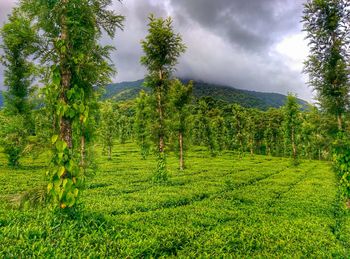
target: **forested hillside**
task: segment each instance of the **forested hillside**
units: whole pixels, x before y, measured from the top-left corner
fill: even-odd
[[[198,81],[194,81],[193,88],[193,94],[196,99],[203,97],[209,96],[216,100],[231,103],[235,103],[248,108],[256,108],[265,110],[271,107],[276,108],[282,107],[285,103],[286,99],[285,95],[274,93],[267,93],[237,89],[230,86],[226,86]],[[104,95],[105,100],[110,98],[117,101],[124,101],[136,98],[141,90],[148,92],[151,90],[143,86],[143,80],[139,80],[137,81],[116,83],[108,85]],[[307,105],[307,102],[298,98],[299,105],[300,103],[304,109]],[[188,83],[189,80],[182,79],[182,83]]]
[[[235,103],[248,108],[256,108],[266,110],[271,107],[276,108],[282,107],[285,104],[286,96],[278,93],[266,93],[262,92],[237,89],[230,86],[226,86],[220,85],[197,81],[194,82],[193,93],[195,98],[198,99],[202,97],[209,96],[219,101],[223,101],[229,103]],[[124,101],[134,99],[136,98],[141,90],[148,92],[150,92],[150,89],[142,86],[144,80],[139,80],[135,81],[125,82],[110,84],[105,88],[103,99],[112,99],[116,101]],[[301,104],[303,108],[307,108],[307,102],[301,99],[298,99],[299,104]],[[3,99],[2,92],[0,92],[0,107],[3,107]],[[185,83],[189,80],[181,80]]]

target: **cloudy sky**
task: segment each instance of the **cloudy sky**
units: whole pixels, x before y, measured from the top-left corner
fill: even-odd
[[[304,0],[158,0],[124,0],[121,2],[114,0],[113,7],[118,12],[126,16],[124,32],[119,32],[114,40],[103,39],[104,43],[113,44],[118,50],[112,55],[119,74],[113,80],[118,82],[143,78],[146,70],[138,63],[142,52],[139,41],[144,38],[147,33],[147,17],[150,12],[162,17],[173,16],[175,30],[181,34],[188,50],[181,58],[177,68],[177,76],[233,86],[236,88],[268,92],[276,92],[284,94],[291,92],[297,93],[298,97],[311,101],[313,96],[311,89],[306,84],[306,76],[301,73],[303,64],[308,52],[307,44],[304,40],[304,35],[301,31],[302,27],[300,23]],[[16,0],[0,0],[0,24],[5,23],[7,15],[15,4]],[[3,73],[0,67],[0,78]]]

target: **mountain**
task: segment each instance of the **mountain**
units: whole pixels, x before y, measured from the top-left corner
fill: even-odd
[[[279,108],[279,107],[283,106],[286,100],[286,96],[281,94],[252,91],[238,89],[228,86],[214,84],[198,81],[194,81],[193,93],[195,98],[199,98],[209,96],[215,99],[229,103],[236,103],[245,107],[254,108],[265,110],[271,107]],[[139,80],[137,81],[117,83],[108,85],[105,89],[104,99],[112,99],[118,101],[123,101],[136,98],[141,90],[145,90],[146,92],[150,92],[150,89],[142,86],[143,80]],[[308,104],[305,100],[298,99],[299,104],[304,108],[306,108]],[[190,80],[181,80],[186,83]]]
[[[142,89],[148,92],[150,89],[142,86],[144,80],[136,80],[138,81],[124,82],[112,84],[106,86],[104,96],[103,94],[103,99],[113,99],[117,101],[123,101],[133,99],[137,97],[139,93]]]
[[[195,98],[199,98],[209,96],[217,100],[229,103],[236,103],[245,107],[254,108],[265,110],[271,107],[279,108],[284,105],[286,99],[285,95],[274,93],[268,93],[238,89],[228,86],[214,84],[198,81],[194,81],[194,86],[193,91]],[[150,88],[142,87],[143,80],[137,80],[139,81],[124,82],[111,84],[106,87],[103,99],[112,99],[118,101],[124,101],[136,98],[141,90],[145,90],[146,92],[150,92]],[[308,104],[305,100],[298,99],[299,104],[305,109]],[[3,107],[3,96],[0,90],[0,107]],[[181,80],[186,83],[190,80]]]

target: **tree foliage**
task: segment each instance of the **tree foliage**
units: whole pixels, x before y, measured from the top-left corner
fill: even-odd
[[[5,106],[4,111],[8,117],[1,122],[6,123],[0,126],[4,129],[0,132],[3,136],[0,141],[5,148],[6,155],[7,153],[9,165],[14,166],[19,166],[19,160],[24,151],[28,143],[28,137],[33,129],[33,124],[31,118],[31,105],[29,99],[29,94],[31,90],[31,85],[35,72],[35,68],[32,62],[28,60],[35,50],[37,46],[37,40],[35,31],[31,25],[31,21],[22,13],[18,9],[14,9],[12,14],[9,16],[9,20],[0,31],[3,42],[1,47],[5,53],[0,57],[3,65],[5,66],[4,83],[7,87],[7,91],[4,95]]]
[[[142,159],[146,159],[150,151],[151,145],[151,118],[155,118],[152,115],[153,111],[151,108],[150,97],[145,91],[141,91],[138,98],[136,100],[136,110],[134,128],[136,140],[139,146],[141,151],[141,155]]]
[[[184,170],[184,148],[188,131],[190,123],[189,121],[190,113],[190,104],[192,99],[192,95],[193,85],[191,81],[187,85],[183,85],[180,80],[173,80],[171,86],[169,95],[170,103],[170,116],[172,132],[174,132],[178,140],[177,145],[178,143],[179,166],[180,170]]]
[[[325,110],[337,117],[339,130],[343,130],[343,119],[344,113],[348,110],[350,101],[349,96],[350,86],[348,78],[349,62],[348,50],[350,37],[350,2],[346,0],[309,0],[304,7],[303,25],[309,39],[310,53],[308,59],[305,63],[305,70],[309,75],[310,79],[309,83],[317,92],[320,103]]]
[[[117,125],[118,113],[118,109],[116,109],[116,104],[113,105],[112,103],[107,101],[108,102],[101,103],[100,108],[100,118],[99,129],[98,131],[101,142],[103,146],[103,151],[107,150],[108,159],[111,160],[112,158],[112,151],[114,144],[118,131],[117,132],[118,127]]]
[[[300,106],[297,102],[297,101],[296,97],[291,94],[289,94],[287,98],[287,102],[285,106],[284,107],[284,120],[283,124],[285,137],[285,142],[287,146],[287,153],[290,153],[292,155],[294,162],[297,162],[298,156],[298,145],[300,133],[300,127],[302,122],[301,117]]]

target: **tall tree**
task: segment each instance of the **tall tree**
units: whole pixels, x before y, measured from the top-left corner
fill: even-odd
[[[180,35],[175,33],[173,29],[172,20],[170,17],[166,19],[160,18],[155,18],[153,14],[149,15],[148,34],[144,40],[140,41],[145,55],[141,57],[141,64],[147,68],[148,74],[145,81],[145,85],[152,88],[156,101],[156,109],[158,116],[156,123],[156,130],[155,135],[157,136],[159,153],[158,172],[161,178],[166,175],[165,158],[165,145],[166,129],[165,120],[167,115],[166,112],[166,105],[168,97],[168,90],[172,73],[174,70],[180,56],[185,50],[185,46]]]
[[[142,90],[139,95],[139,96],[136,100],[136,109],[134,127],[135,132],[136,140],[141,150],[141,153],[142,159],[146,159],[149,153],[150,149],[150,118],[152,118],[152,112],[151,108],[150,99],[148,95],[145,91]]]
[[[224,122],[223,111],[219,108],[215,108],[211,114],[211,125],[210,125],[214,133],[215,137],[216,146],[219,153],[220,154],[224,149],[226,145],[226,139],[227,131],[226,126]]]
[[[288,94],[286,103],[284,107],[284,126],[285,140],[288,149],[291,148],[293,160],[295,162],[297,162],[298,156],[297,143],[298,145],[298,138],[300,133],[301,117],[300,106],[297,101],[297,99],[294,95],[290,94]]]
[[[109,0],[21,0],[21,7],[35,21],[35,25],[40,31],[42,46],[37,55],[43,64],[47,65],[51,76],[48,85],[48,97],[52,98],[51,102],[58,117],[59,133],[53,136],[52,140],[56,148],[52,163],[51,177],[52,181],[47,188],[62,208],[71,207],[75,204],[84,176],[84,169],[80,162],[81,158],[76,156],[85,143],[84,132],[94,111],[96,96],[95,87],[102,86],[110,81],[110,77],[114,71],[108,61],[111,48],[110,46],[101,46],[99,40],[104,30],[110,37],[114,37],[117,28],[121,28],[124,17],[116,14],[107,7],[113,2]]]
[[[245,129],[246,142],[248,146],[251,155],[254,155],[255,149],[257,145],[256,146],[258,132],[259,128],[259,118],[262,114],[257,110],[253,109],[248,109],[247,112],[246,122]]]
[[[264,132],[264,136],[266,148],[266,154],[269,155],[281,155],[283,146],[283,131],[282,126],[284,115],[282,109],[270,108],[265,113],[266,121],[265,119],[266,125]]]
[[[308,0],[304,7],[304,15],[302,21],[309,40],[310,52],[308,59],[305,63],[305,70],[309,75],[309,84],[317,91],[319,100],[322,107],[328,112],[336,117],[338,124],[338,128],[341,132],[343,128],[343,117],[348,108],[350,100],[349,95],[350,86],[348,77],[349,63],[349,57],[348,52],[350,36],[350,2],[347,0]]]
[[[173,129],[177,132],[178,136],[179,160],[179,169],[182,170],[184,169],[184,137],[188,131],[188,126],[189,122],[188,119],[190,114],[189,107],[192,97],[193,82],[190,82],[186,85],[182,84],[182,82],[178,80],[174,80],[171,85],[170,91],[171,113],[171,117]]]
[[[3,148],[8,160],[8,165],[15,168],[20,166],[19,160],[22,156],[27,146],[28,142],[29,131],[26,118],[21,115],[14,115],[10,116],[7,114],[0,113],[0,143]]]
[[[5,113],[8,118],[4,122],[12,125],[2,125],[2,128],[7,129],[2,133],[6,135],[0,139],[5,147],[5,151],[8,156],[9,165],[14,166],[18,166],[21,155],[26,145],[28,135],[31,131],[30,127],[32,124],[30,119],[31,115],[31,106],[28,97],[35,69],[33,63],[29,61],[29,57],[33,54],[37,46],[36,33],[31,25],[31,21],[22,14],[19,9],[14,9],[13,13],[9,16],[9,20],[0,31],[0,34],[4,43],[0,46],[5,53],[0,57],[3,65],[5,66],[4,83],[8,88],[4,95],[5,107]],[[13,125],[19,122],[19,125]]]
[[[235,142],[238,147],[238,149],[241,156],[245,150],[246,131],[245,130],[247,122],[247,113],[245,109],[239,105],[238,104],[234,104],[233,106],[232,104],[232,124],[235,134]]]
[[[110,102],[106,101],[108,102],[101,103],[100,107],[100,119],[99,130],[100,139],[102,140],[103,150],[107,149],[108,160],[112,160],[112,147],[113,149],[115,139],[117,135],[117,131],[118,127],[117,128],[118,109],[116,109],[116,105],[114,105]]]
[[[134,102],[123,102],[118,105],[119,109],[118,117],[117,121],[118,125],[118,134],[119,140],[121,144],[125,144],[127,140],[131,139],[132,137],[134,122],[133,120],[135,111],[134,110]]]
[[[196,144],[203,144],[207,147],[209,151],[211,156],[217,156],[217,141],[216,134],[213,121],[213,115],[217,114],[216,106],[214,108],[214,100],[210,97],[204,97],[199,99],[196,106],[196,114],[194,120],[194,124],[193,131],[195,136],[194,136]]]

